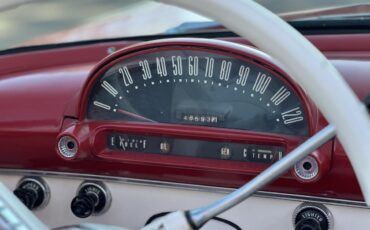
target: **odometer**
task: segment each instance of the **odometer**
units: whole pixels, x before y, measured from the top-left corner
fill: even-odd
[[[124,58],[112,66],[97,79],[90,95],[87,113],[88,119],[97,120],[115,120],[178,124],[216,127],[276,133],[304,136],[308,136],[308,127],[304,107],[293,88],[280,76],[252,59],[243,58],[229,53],[205,49],[186,47],[169,47],[165,49],[154,49]]]

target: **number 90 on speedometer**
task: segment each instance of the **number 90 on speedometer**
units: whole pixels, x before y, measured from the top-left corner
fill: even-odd
[[[308,136],[308,127],[303,106],[301,100],[291,86],[274,72],[250,59],[239,58],[230,54],[208,50],[200,50],[175,48],[163,50],[153,50],[126,58],[125,57],[112,66],[97,79],[90,94],[87,112],[88,119],[95,120],[119,120],[126,121],[178,124],[216,127],[303,136]]]

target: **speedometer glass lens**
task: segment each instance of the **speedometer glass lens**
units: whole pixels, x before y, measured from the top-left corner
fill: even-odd
[[[127,58],[115,64],[102,75],[96,82],[90,95],[87,113],[88,120],[110,120],[179,124],[225,128],[304,136],[308,136],[308,127],[304,109],[300,99],[291,86],[286,83],[273,72],[250,59],[241,59],[226,53],[217,53],[213,51],[197,51],[189,49],[178,49],[163,51],[154,51]]]

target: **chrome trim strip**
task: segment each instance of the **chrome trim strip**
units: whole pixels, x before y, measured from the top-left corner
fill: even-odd
[[[21,177],[26,176],[40,176],[59,178],[71,178],[85,180],[105,181],[128,184],[168,188],[181,189],[195,191],[210,192],[222,194],[227,194],[237,189],[220,187],[190,184],[150,180],[121,177],[108,176],[104,175],[98,175],[78,173],[33,170],[15,169],[6,169],[0,168],[0,174],[9,175],[17,175]],[[290,201],[307,202],[339,206],[370,209],[364,201],[351,200],[330,198],[284,193],[263,191],[259,191],[253,195],[255,197],[284,200]]]

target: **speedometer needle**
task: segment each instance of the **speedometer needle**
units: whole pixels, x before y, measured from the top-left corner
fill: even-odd
[[[147,121],[151,122],[155,122],[155,121],[140,115],[126,111],[121,109],[116,109],[118,110],[116,111],[120,113],[136,119]]]

